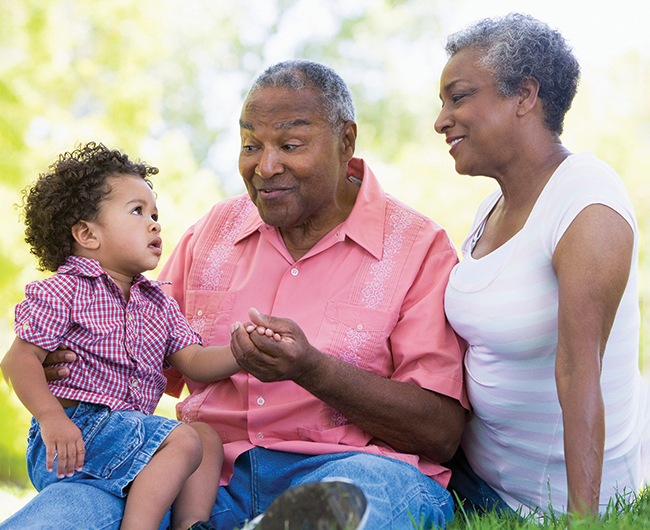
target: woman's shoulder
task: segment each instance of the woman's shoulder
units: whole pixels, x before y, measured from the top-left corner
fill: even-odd
[[[606,190],[611,188],[615,191],[625,191],[621,178],[611,166],[591,152],[581,152],[569,156],[558,168],[554,176],[549,183],[558,188],[564,189],[571,188],[582,188],[583,192],[589,190]]]

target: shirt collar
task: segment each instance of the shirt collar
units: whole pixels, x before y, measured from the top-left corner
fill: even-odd
[[[353,158],[348,164],[347,176],[362,180],[361,186],[351,213],[341,226],[342,233],[354,241],[379,260],[382,255],[386,206],[386,194],[380,185],[376,177],[362,158]]]
[[[353,208],[349,216],[340,226],[341,235],[346,236],[362,247],[378,259],[382,257],[386,196],[377,179],[364,160],[360,158],[352,158],[348,164],[347,175],[361,181],[361,186]],[[237,243],[259,230],[263,226],[268,226],[262,220],[254,206],[244,222],[235,242]],[[250,201],[249,195],[245,194],[240,198]]]
[[[98,261],[90,258],[72,255],[67,257],[63,265],[58,268],[57,274],[67,274],[73,276],[96,278],[106,275],[108,278],[108,275],[101,266]],[[137,274],[133,280],[133,285],[142,284],[146,284],[154,286],[169,284],[169,282],[147,279],[143,274]]]

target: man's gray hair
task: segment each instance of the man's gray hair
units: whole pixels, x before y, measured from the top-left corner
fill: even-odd
[[[580,66],[571,48],[559,31],[551,29],[548,25],[528,15],[516,13],[512,13],[504,17],[488,18],[479,21],[469,27],[449,36],[445,49],[450,57],[465,47],[474,47],[485,55],[479,63],[493,74],[498,89],[504,96],[513,96],[526,78],[533,77],[540,83],[539,96],[542,100],[546,127],[559,135],[563,132],[564,118],[571,105],[576,93],[580,75]]]
[[[273,87],[291,90],[310,89],[318,91],[322,97],[325,116],[335,132],[340,132],[345,122],[355,120],[355,111],[351,95],[347,86],[341,77],[332,69],[320,63],[304,60],[288,60],[270,66],[255,79],[250,90],[249,95],[259,89]]]

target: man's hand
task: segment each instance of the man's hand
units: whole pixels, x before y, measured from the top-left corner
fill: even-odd
[[[257,310],[251,308],[248,313],[252,323],[234,325],[231,337],[231,349],[239,365],[245,370],[263,382],[269,382],[285,380],[295,380],[315,366],[319,353],[308,341],[299,326],[293,321],[260,314]]]
[[[57,459],[57,468],[56,472],[58,478],[71,477],[75,470],[81,471],[84,463],[85,449],[81,433],[78,427],[61,411],[41,418],[39,421],[42,439],[46,446],[46,468],[48,472],[53,471],[55,455]]]
[[[48,353],[43,362],[45,376],[47,381],[52,381],[64,379],[70,375],[70,369],[66,366],[53,366],[62,363],[71,363],[77,360],[76,353],[61,346],[59,349]]]

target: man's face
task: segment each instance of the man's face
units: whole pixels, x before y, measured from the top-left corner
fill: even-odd
[[[345,178],[346,166],[354,150],[346,149],[344,143],[344,133],[335,133],[324,115],[322,101],[317,91],[311,89],[291,90],[280,88],[262,88],[249,95],[243,106],[240,120],[242,145],[239,160],[239,168],[250,196],[263,220],[268,224],[283,229],[299,228],[320,230],[332,228],[341,222],[338,201],[341,185]]]

